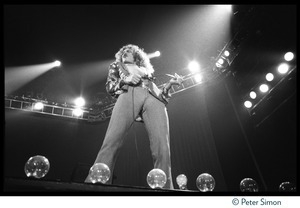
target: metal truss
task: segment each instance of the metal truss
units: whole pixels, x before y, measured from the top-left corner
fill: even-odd
[[[76,108],[72,107],[67,107],[59,106],[56,104],[48,104],[44,101],[36,100],[37,99],[25,98],[25,97],[21,99],[5,97],[5,108],[10,109],[19,110],[38,113],[50,115],[54,116],[70,118],[82,120],[88,120],[88,117],[89,111],[82,108],[83,114],[79,116],[74,115],[73,110]],[[38,110],[34,108],[34,104],[38,102],[42,102],[44,105],[43,109]]]

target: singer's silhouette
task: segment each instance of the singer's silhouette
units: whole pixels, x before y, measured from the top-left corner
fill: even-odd
[[[169,90],[172,85],[180,85],[184,79],[176,74],[169,82],[163,85],[162,89],[158,88],[153,81],[153,77],[154,69],[147,55],[142,48],[132,44],[128,44],[120,49],[115,55],[116,60],[108,67],[108,75],[106,85],[106,89],[109,94],[117,99],[113,109],[111,117],[103,143],[94,163],[105,163],[110,169],[112,175],[117,156],[118,151],[123,144],[124,136],[134,122],[143,122],[148,134],[150,142],[150,147],[153,159],[153,164],[154,168],[158,168],[164,171],[167,177],[166,185],[162,188],[170,189],[174,189],[172,180],[169,129],[169,122],[166,107],[171,97]],[[89,174],[84,182],[91,182]],[[108,184],[112,183],[112,176],[106,183]]]

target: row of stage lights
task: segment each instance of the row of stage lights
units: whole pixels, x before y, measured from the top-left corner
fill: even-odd
[[[247,94],[245,98],[244,105],[247,109],[251,110],[255,108],[259,103],[257,100],[260,98],[261,101],[265,96],[266,95],[272,91],[272,89],[276,87],[276,84],[271,85],[272,81],[274,83],[277,79],[277,84],[286,77],[286,75],[292,72],[295,68],[292,64],[288,64],[293,60],[294,60],[294,55],[292,52],[287,52],[284,56],[284,60],[286,61],[278,65],[277,70],[277,75],[274,73],[270,72],[265,75],[265,79],[261,84],[257,85],[250,90],[249,94]]]
[[[74,102],[75,106],[74,104],[73,109],[74,107],[73,111],[73,115],[77,117],[78,117],[82,116],[84,111],[83,108],[85,104],[85,102],[84,98],[80,97],[79,97],[75,99]],[[41,101],[36,101],[38,102],[33,103],[33,110],[39,111],[43,110],[45,103]]]
[[[216,67],[221,68],[226,68],[230,63],[229,58],[230,54],[229,50],[225,50],[222,55],[218,58],[217,62],[215,63]]]
[[[35,155],[37,156],[30,157],[25,164],[24,169],[26,176],[38,179],[42,178],[46,176],[50,169],[50,163],[48,159],[44,156],[40,155]],[[90,169],[88,178],[90,182],[94,184],[98,183],[101,184],[105,184],[109,180],[111,176],[111,172],[108,166],[104,163],[95,163]],[[149,186],[153,189],[157,189],[164,188],[167,180],[166,173],[162,170],[157,168],[153,168],[147,175],[146,179]],[[202,173],[197,177],[196,181],[196,185],[199,191],[204,192],[211,192],[214,190],[216,183],[214,178],[211,174],[207,173]],[[241,192],[259,192],[259,187],[257,183],[254,179],[250,178],[244,178],[239,184]],[[291,192],[296,191],[296,187],[292,182],[284,181],[279,186],[279,192]],[[181,190],[187,190],[187,184],[188,180],[185,174],[181,174],[176,177],[176,182],[180,189]]]
[[[220,74],[225,72],[231,64],[236,56],[237,56],[237,52],[233,53],[233,50],[229,49],[229,46],[225,45],[227,46],[223,47],[227,49],[225,50],[224,48],[222,51],[215,60],[215,58],[213,58],[214,65],[212,70]],[[201,78],[203,77],[200,71],[205,72],[205,70],[201,68],[198,62],[196,61],[192,61],[188,64],[188,68],[193,75],[196,82],[202,82],[203,79]]]
[[[220,74],[224,74],[224,73],[229,71],[229,68],[232,63],[239,53],[239,42],[237,38],[238,37],[235,37],[225,45],[223,49],[222,49],[217,57],[213,59],[214,62],[213,71],[218,73]]]

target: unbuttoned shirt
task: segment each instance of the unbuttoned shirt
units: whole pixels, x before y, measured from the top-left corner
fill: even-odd
[[[110,63],[108,75],[106,83],[106,89],[108,93],[112,96],[116,98],[121,94],[127,92],[129,86],[140,86],[145,88],[155,97],[166,105],[171,97],[171,95],[165,84],[163,86],[160,90],[153,81],[154,78],[150,75],[149,75],[144,67],[140,67],[136,65],[132,66],[119,62],[113,62],[111,65]],[[138,74],[142,77],[141,81],[137,84],[136,85],[132,84],[128,84],[124,81],[126,77],[133,73],[137,73]]]

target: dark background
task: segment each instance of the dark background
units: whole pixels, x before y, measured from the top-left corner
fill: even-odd
[[[296,52],[296,5],[235,5],[231,22],[231,37],[240,30],[241,38],[240,51],[231,66],[229,73],[216,80],[197,86],[174,95],[167,107],[170,121],[172,168],[173,179],[176,187],[176,176],[183,173],[188,177],[188,189],[197,190],[195,183],[197,176],[204,172],[210,173],[216,180],[215,192],[239,192],[239,183],[244,178],[250,177],[256,180],[259,185],[260,191],[277,192],[280,183],[286,181],[297,183],[297,162],[297,113],[296,72],[290,74],[251,115],[243,106],[245,94],[262,79],[265,73],[276,68],[287,51]],[[75,97],[82,94],[89,98],[99,92],[105,92],[104,86],[107,73],[107,67],[117,50],[128,43],[137,44],[148,52],[161,51],[162,56],[151,60],[158,78],[167,73],[188,74],[185,69],[188,59],[197,58],[203,66],[209,66],[212,57],[216,57],[224,45],[224,41],[216,38],[223,35],[219,30],[214,33],[213,24],[209,28],[201,27],[209,19],[196,18],[197,13],[202,14],[209,10],[208,5],[34,5],[4,5],[4,67],[23,66],[50,62],[56,59],[62,60],[62,69],[51,70],[12,93],[18,95],[41,92],[59,102],[65,101],[67,97]],[[4,142],[4,176],[25,178],[24,165],[29,157],[39,154],[47,157],[51,165],[50,171],[44,179],[63,181],[83,181],[98,152],[103,140],[108,121],[90,124],[84,121],[60,118],[16,110],[5,109]],[[152,162],[147,135],[141,123],[136,123],[126,137],[126,141],[119,155],[115,171],[114,184],[147,187],[146,175],[152,168]]]

